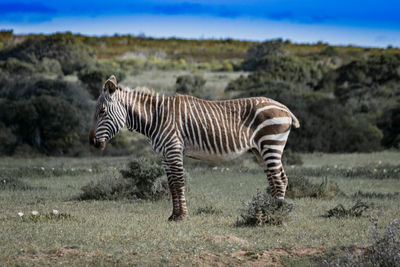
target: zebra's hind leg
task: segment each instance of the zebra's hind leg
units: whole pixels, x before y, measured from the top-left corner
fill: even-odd
[[[163,160],[168,180],[168,183],[172,198],[173,208],[172,214],[168,220],[171,221],[180,221],[184,219],[187,213],[186,201],[184,193],[185,190],[184,186],[183,163],[183,158],[182,153],[180,156],[172,153],[168,157],[168,154]]]
[[[275,196],[276,192],[275,184],[273,180],[271,175],[269,175],[268,169],[263,158],[260,153],[257,149],[253,148],[252,151],[254,154],[260,166],[263,167],[264,172],[267,176],[267,180],[268,180],[272,196]]]
[[[260,155],[261,160],[262,158],[264,171],[266,173],[271,189],[271,195],[279,199],[284,199],[285,194],[288,182],[288,180],[283,168],[281,160],[282,153],[278,150],[268,149],[262,152],[265,152]]]

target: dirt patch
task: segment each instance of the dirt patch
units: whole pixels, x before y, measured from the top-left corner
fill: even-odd
[[[239,250],[233,253],[232,257],[236,258],[250,266],[282,266],[281,257],[284,256],[295,256],[299,257],[312,256],[323,253],[325,251],[321,248],[300,248],[296,249],[279,249],[260,251],[253,251]]]
[[[242,249],[236,251],[230,255],[225,253],[215,254],[208,252],[201,253],[197,259],[196,262],[203,266],[223,266],[230,265],[261,266],[282,266],[282,257],[287,256],[304,257],[317,255],[324,252],[324,248],[300,248],[296,249],[279,249],[259,251],[254,251]],[[240,242],[247,241],[236,237],[221,235],[212,236],[212,239],[218,242]]]
[[[57,262],[57,264],[67,264],[71,258],[81,258],[79,257],[92,258],[98,256],[96,253],[89,253],[81,251],[76,247],[59,247],[57,248],[51,249],[47,251],[39,252],[28,252],[17,256],[16,259],[18,261],[27,263],[28,262],[32,262],[32,264],[37,263],[44,263],[49,264]]]
[[[214,241],[219,243],[222,242],[237,243],[245,245],[248,245],[249,243],[248,241],[235,236],[229,235],[213,235],[209,237]]]
[[[281,266],[280,257],[280,256],[285,255],[286,255],[283,250],[267,251],[252,251],[240,250],[233,253],[232,257],[236,258],[247,265],[252,266]]]
[[[240,265],[241,261],[237,259],[224,254],[215,254],[208,252],[202,252],[195,261],[198,264],[202,266],[233,266]]]

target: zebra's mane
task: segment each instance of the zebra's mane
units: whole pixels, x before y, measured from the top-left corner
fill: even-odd
[[[143,95],[148,95],[152,96],[155,95],[155,91],[152,89],[150,89],[146,87],[138,87],[131,89],[133,88],[129,88],[127,87],[122,89],[125,91],[133,92],[133,93],[137,92]]]

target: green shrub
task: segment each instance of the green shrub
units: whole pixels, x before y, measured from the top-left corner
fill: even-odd
[[[324,180],[321,184],[317,184],[311,183],[309,179],[297,176],[289,176],[287,189],[286,190],[286,197],[293,198],[303,198],[307,197],[312,198],[327,198],[335,196],[342,193],[341,192],[337,184],[330,181],[326,178]],[[267,192],[270,193],[270,189],[268,186]]]
[[[199,97],[202,97],[204,93],[204,86],[206,82],[206,80],[202,77],[198,75],[182,75],[177,78],[176,83],[176,93],[182,94],[186,94]]]
[[[400,219],[393,219],[386,227],[385,231],[382,234],[378,231],[376,223],[373,227],[371,237],[372,245],[362,249],[361,254],[352,254],[348,253],[343,257],[336,259],[333,261],[325,261],[331,266],[381,266],[383,267],[398,266],[400,261]]]
[[[395,148],[400,149],[400,99],[397,104],[397,105],[384,111],[378,120],[378,127],[383,131],[383,135],[382,144],[386,147],[391,148]]]
[[[362,216],[363,212],[369,209],[371,206],[368,204],[359,200],[357,200],[357,202],[351,207],[347,209],[341,204],[340,204],[333,208],[327,211],[323,216],[324,217],[329,218],[334,217],[338,218],[349,217],[358,217]]]
[[[321,167],[319,168],[298,168],[288,169],[287,171],[290,175],[295,176],[304,176],[321,177],[328,176],[332,177],[351,178],[384,179],[400,179],[400,165],[379,165],[377,166],[367,166],[348,168]]]
[[[82,142],[87,143],[87,134],[91,119],[92,111],[92,105],[87,91],[80,87],[75,83],[67,82],[63,80],[54,80],[35,77],[23,78],[12,81],[0,90],[0,97],[4,97],[8,101],[0,102],[0,108],[8,111],[0,115],[0,123],[4,124],[10,133],[7,137],[8,141],[3,144],[9,149],[9,154],[13,153],[19,147],[28,145],[43,153],[54,155],[61,155],[68,154],[72,152],[76,153],[76,148],[88,150],[88,146],[81,146]],[[0,125],[0,138],[5,131]],[[12,137],[15,136],[16,141],[13,146]]]
[[[294,177],[289,177],[288,188],[287,186],[286,196],[292,198],[301,198],[305,197],[314,198],[326,198],[335,196],[341,193],[340,189],[336,183],[329,181],[326,177],[321,184],[315,184],[310,182],[309,179],[296,176]]]
[[[129,180],[130,184],[136,188],[135,197],[142,199],[155,199],[159,198],[168,194],[168,186],[166,182],[159,179],[164,173],[164,168],[158,164],[149,160],[146,158],[140,158],[130,162],[126,170],[121,170],[121,174],[125,179]]]
[[[263,193],[257,192],[250,202],[246,204],[240,211],[240,217],[237,221],[236,226],[252,226],[275,225],[282,225],[288,218],[289,213],[292,211],[293,206],[287,202],[274,198],[268,193]]]
[[[101,200],[137,199],[156,200],[168,195],[169,191],[167,181],[162,176],[164,172],[163,167],[145,158],[140,158],[130,162],[126,169],[120,171],[122,177],[118,176],[108,177],[96,183],[91,182],[80,189],[84,192],[79,197],[79,199],[84,200],[92,199]]]
[[[119,69],[114,67],[111,64],[105,63],[101,64],[97,64],[89,67],[82,70],[78,73],[78,77],[86,86],[89,92],[94,99],[97,99],[103,87],[104,83],[111,75],[115,75],[118,81],[122,81],[126,77],[125,73]]]
[[[370,192],[365,192],[358,190],[360,191],[358,191],[352,195],[352,198],[357,198],[355,199],[364,198],[369,198],[386,199],[393,199],[400,198],[400,194],[399,192],[391,193]]]
[[[11,154],[15,146],[16,142],[16,137],[9,128],[6,127],[5,124],[0,121],[0,155],[3,154],[7,154],[5,155]]]
[[[64,74],[70,74],[92,64],[94,61],[94,54],[92,50],[78,39],[73,37],[72,34],[55,34],[47,36],[42,35],[29,38],[14,47],[8,48],[0,51],[0,60],[5,60],[12,57],[28,63],[37,64],[45,58],[58,60]]]
[[[251,46],[247,51],[244,62],[242,64],[243,70],[253,70],[257,69],[260,60],[265,57],[270,56],[283,56],[288,54],[288,52],[285,48],[285,43],[280,39],[276,39],[278,40],[273,40],[267,41]]]
[[[131,193],[133,189],[127,180],[121,178],[117,176],[110,176],[112,177],[107,177],[103,179],[96,183],[92,181],[80,189],[83,191],[77,199],[84,200],[119,200],[133,197],[132,196]]]
[[[214,208],[216,207],[209,205],[207,206],[198,208],[194,213],[196,215],[208,214],[213,215],[217,215],[222,214],[222,210],[218,208]]]
[[[2,175],[0,177],[0,190],[29,190],[33,189],[33,187],[20,180],[16,178],[6,177]]]
[[[339,52],[335,47],[331,46],[327,46],[326,48],[322,50],[319,54],[324,56],[333,57],[339,56],[340,53]]]
[[[284,154],[283,153],[282,161],[283,165],[295,165],[299,166],[303,165],[303,162],[300,154],[298,153],[293,152],[290,150],[286,150]]]
[[[0,169],[0,177],[13,177],[13,179],[26,178],[46,178],[50,177],[71,176],[78,176],[92,173],[94,171],[90,169],[60,168],[61,167],[55,168],[33,167],[22,167],[18,168],[14,168]],[[100,169],[95,169],[94,172],[100,172]]]
[[[24,222],[32,222],[36,223],[49,222],[61,221],[70,220],[76,220],[76,219],[73,215],[66,213],[58,213],[51,212],[47,213],[43,213],[24,215],[20,216],[20,219]]]

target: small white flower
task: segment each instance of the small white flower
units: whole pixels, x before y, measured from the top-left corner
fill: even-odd
[[[88,169],[89,172],[92,172],[92,169]]]
[[[20,217],[24,216],[24,213],[20,211],[18,213],[19,218]]]
[[[41,167],[41,170],[44,171],[46,169],[43,167]]]
[[[55,209],[53,209],[52,212],[54,215],[58,215],[59,213],[59,211]]]
[[[35,210],[30,213],[35,216],[39,215],[39,212]]]

